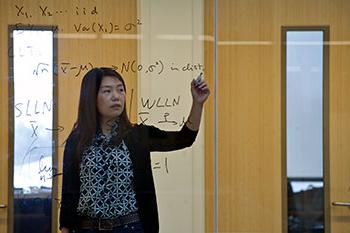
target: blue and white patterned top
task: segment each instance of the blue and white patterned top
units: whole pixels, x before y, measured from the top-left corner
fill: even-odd
[[[111,138],[116,135],[118,126],[115,122],[112,128],[112,135],[108,137],[101,132],[97,133],[96,137],[91,146],[84,151],[80,167],[80,196],[77,210],[78,215],[96,218],[112,219],[134,212],[138,211],[135,194],[132,183],[133,176],[132,165],[130,158],[130,153],[123,140],[117,147],[109,143]]]

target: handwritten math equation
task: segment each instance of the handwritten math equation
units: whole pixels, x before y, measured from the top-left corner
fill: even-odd
[[[169,174],[168,159],[169,158],[165,157],[154,161],[152,161],[152,168],[153,170],[157,170],[165,172],[167,174]]]
[[[159,59],[147,65],[138,64],[136,60],[127,61],[122,63],[118,65],[112,65],[112,68],[121,73],[121,74],[131,72],[135,73],[138,72],[142,72],[145,74],[149,73],[153,73],[159,75],[160,75],[164,72],[170,72],[168,71],[179,72],[205,71],[204,70],[204,65],[200,63],[191,63],[187,62],[186,64],[177,64],[174,62],[170,62],[166,63],[161,59]]]
[[[156,97],[158,98],[141,97],[140,101],[141,103],[141,110],[138,114],[139,120],[141,124],[150,124],[155,123],[160,126],[165,125],[177,126],[181,128],[186,122],[186,118],[178,114],[172,114],[174,111],[179,112],[175,108],[180,106],[181,95],[173,97]],[[154,111],[155,111],[161,114],[155,114]]]
[[[150,74],[161,75],[166,72],[191,72],[195,71],[197,72],[204,71],[204,65],[200,63],[193,63],[177,64],[174,62],[166,63],[160,59],[156,61],[146,65],[138,64],[136,60],[122,62],[119,64],[112,64],[111,67],[118,72],[122,74],[131,73],[137,73]],[[53,70],[54,74],[62,76],[75,77],[75,78],[80,77],[96,66],[91,62],[87,62],[83,64],[76,64],[69,62],[64,61],[54,65]],[[32,73],[36,76],[39,76],[45,73],[50,72],[51,69],[47,63],[39,62],[33,69]]]
[[[98,10],[96,6],[88,7],[82,7],[76,6],[70,9],[53,9],[48,6],[42,5],[38,5],[32,12],[24,6],[14,4],[14,10],[17,17],[23,19],[29,19],[33,17],[33,15],[48,18],[55,16],[85,16],[89,17],[98,15],[100,11]],[[96,20],[92,22],[88,23],[73,23],[70,31],[78,33],[90,32],[91,33],[109,33],[109,34],[117,32],[128,32],[132,31],[135,32],[138,26],[141,26],[142,24],[140,19],[136,19],[135,21],[123,23],[110,21],[108,22],[100,22]],[[29,24],[17,23],[15,25],[15,29],[19,29],[24,26],[30,29],[35,27],[34,24]],[[59,26],[55,26],[50,29],[56,32],[60,32],[67,31]]]
[[[59,173],[57,168],[54,167],[49,165],[44,162],[43,161],[45,157],[46,156],[42,155],[41,156],[39,160],[39,169],[38,173],[40,177],[40,180],[44,182],[50,181],[50,183],[52,179],[58,176],[63,175],[63,172]]]
[[[116,23],[111,21],[109,22],[94,22],[96,21],[89,23],[73,23],[71,30],[72,31],[76,33],[88,33],[86,32],[95,33],[105,33],[110,34],[118,32],[135,32],[135,30],[138,26],[142,25],[141,20],[137,18],[135,22],[128,22],[124,24]],[[14,30],[22,30],[24,26],[25,28],[30,30],[35,29],[36,25],[28,23],[29,24],[23,23],[18,23],[14,24]],[[55,33],[64,32],[64,29],[60,26],[55,25],[57,26],[49,26],[48,29],[49,30],[53,31]]]
[[[183,116],[178,119],[178,117],[175,117],[170,114],[172,113],[167,112],[164,112],[161,118],[157,121],[156,121],[158,125],[170,125],[177,126],[181,128],[186,122],[186,118]],[[141,124],[146,124],[146,125],[151,123],[150,118],[150,112],[144,111],[142,111],[138,113],[139,119]]]
[[[14,10],[17,17],[27,18],[28,19],[33,17],[33,15],[37,16],[46,17],[50,17],[58,15],[67,16],[71,15],[76,16],[92,16],[100,14],[96,6],[92,6],[88,7],[87,6],[83,7],[78,6],[74,6],[70,9],[66,9],[62,8],[58,9],[53,9],[46,5],[39,5],[32,10],[32,11],[28,9],[23,5],[19,5],[15,4],[14,6]]]
[[[129,22],[125,24],[119,24],[112,22],[103,23],[99,22],[85,23],[73,23],[74,31],[75,32],[79,33],[82,32],[105,33],[109,33],[110,34],[116,32],[127,32],[132,31],[132,30],[137,28],[137,26],[142,25],[140,19],[137,19],[135,23],[133,22]]]

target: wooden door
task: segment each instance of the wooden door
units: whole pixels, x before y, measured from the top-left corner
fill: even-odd
[[[8,150],[8,110],[7,112],[8,104],[8,91],[7,93],[8,82],[5,70],[7,71],[7,67],[5,62],[2,62],[7,60],[7,56],[6,53],[1,53],[0,58],[1,62],[0,62],[1,75],[0,82],[0,122],[1,126],[0,135],[0,233],[7,233],[8,221],[8,161],[9,157]],[[4,43],[0,42],[0,51],[7,51],[7,33],[5,29],[0,30],[0,35],[1,41],[4,40]],[[3,11],[1,11],[0,18],[0,22],[4,21]],[[4,9],[4,4],[2,0],[0,3],[0,9]],[[1,27],[5,28],[6,26],[1,23]]]
[[[329,52],[328,121],[325,125],[328,136],[324,149],[329,155],[324,165],[326,185],[325,203],[326,219],[326,232],[339,233],[350,232],[350,211],[348,207],[334,206],[331,202],[350,202],[350,196],[350,142],[350,65],[350,14],[350,0],[299,0],[295,1],[283,0],[250,1],[244,0],[218,0],[216,12],[217,16],[217,59],[216,63],[217,75],[217,175],[217,226],[218,232],[270,232],[275,233],[286,232],[287,221],[283,204],[285,200],[283,173],[282,122],[283,110],[282,106],[281,63],[281,31],[283,26],[328,26],[330,31]],[[215,228],[214,221],[208,218],[207,230],[211,233]]]
[[[329,196],[330,226],[330,232],[339,233],[345,233],[350,232],[350,209],[347,205],[350,201],[350,171],[349,167],[350,163],[350,65],[350,15],[346,12],[350,12],[350,1],[335,1],[339,4],[336,8],[332,7],[330,12],[334,12],[333,26],[331,26],[330,57],[330,122],[329,133],[330,131],[329,146],[330,159],[329,168],[329,179],[330,185]],[[345,205],[337,205],[331,204],[335,202],[345,202]]]

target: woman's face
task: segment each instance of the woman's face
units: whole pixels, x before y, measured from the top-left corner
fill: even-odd
[[[97,100],[97,106],[100,116],[104,120],[113,120],[120,116],[124,109],[125,103],[125,91],[122,82],[115,77],[111,76],[106,76],[102,78],[100,87],[98,91]]]

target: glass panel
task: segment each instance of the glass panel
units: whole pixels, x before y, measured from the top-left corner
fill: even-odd
[[[205,161],[206,145],[204,135],[204,108],[198,135],[184,127],[187,121],[197,121],[189,116],[192,104],[191,82],[201,74],[205,81],[214,79],[212,64],[205,66],[204,53],[206,43],[211,55],[214,48],[213,35],[205,35],[205,17],[205,0],[142,0],[120,1],[64,1],[51,4],[45,0],[40,3],[30,0],[24,3],[13,4],[9,1],[4,2],[4,9],[11,9],[11,17],[4,16],[7,24],[14,25],[13,46],[9,48],[9,56],[13,52],[14,87],[13,94],[13,112],[14,124],[9,126],[9,130],[14,132],[13,186],[14,190],[14,232],[57,232],[56,225],[72,229],[71,220],[78,215],[88,218],[103,218],[110,213],[106,218],[118,218],[127,213],[135,211],[146,221],[151,218],[155,233],[158,219],[160,232],[205,232]],[[98,143],[97,136],[101,136],[101,113],[96,104],[97,97],[100,92],[89,89],[89,99],[85,103],[90,109],[80,114],[80,98],[86,93],[81,90],[83,80],[93,68],[109,67],[120,74],[125,82],[125,104],[127,116],[132,124],[114,128],[116,135],[122,135],[126,148],[118,155],[114,147],[107,152],[94,148],[90,154],[93,158],[92,167],[112,166],[94,173],[88,167],[84,151]],[[79,153],[72,153],[70,159],[65,153],[71,133],[78,124],[94,129],[85,135],[91,136]],[[59,49],[58,63],[53,63],[52,42],[53,33]],[[134,144],[129,144],[127,133],[131,132],[131,128],[144,138],[132,138]],[[58,171],[54,168],[52,160],[57,148]],[[38,25],[47,25],[51,32],[36,30]],[[81,143],[73,140],[72,151],[76,152]],[[148,137],[152,137],[154,149],[149,152]],[[84,125],[78,120],[93,112]],[[161,130],[149,127],[144,131],[140,124],[153,125]],[[101,213],[101,206],[114,210]],[[56,102],[52,94],[57,87],[58,92]],[[120,103],[114,103],[113,109],[121,109]],[[174,141],[174,131],[182,130]],[[164,147],[162,139],[167,139],[168,148]],[[98,160],[101,154],[109,159]],[[123,165],[127,166],[123,172],[118,171]],[[57,79],[57,83],[53,82],[53,72]],[[119,203],[120,198],[124,201],[125,206]],[[85,206],[84,200],[92,201]],[[23,27],[34,30],[19,30]],[[57,142],[52,135],[57,133]],[[215,94],[211,88],[211,98]],[[208,184],[215,178],[210,177]],[[92,75],[95,81],[98,75]],[[171,132],[167,134],[160,130]],[[136,144],[138,150],[133,150]],[[212,156],[212,150],[207,156]]]
[[[300,232],[324,232],[324,191],[323,168],[323,44],[323,31],[287,31],[286,40],[287,71],[286,90],[287,94],[286,98],[287,104],[287,162],[288,196],[288,232],[293,233]]]
[[[13,30],[13,50],[14,104],[13,108],[14,124],[14,174],[13,178],[14,210],[14,232],[18,233],[31,232],[50,232],[51,228],[52,179],[54,172],[52,166],[53,155],[54,151],[52,146],[53,138],[53,31],[25,30]]]

